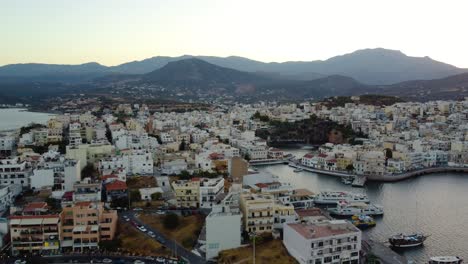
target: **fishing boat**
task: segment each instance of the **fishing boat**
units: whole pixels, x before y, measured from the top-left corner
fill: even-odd
[[[376,222],[375,221],[371,216],[363,215],[353,215],[352,218],[351,223],[357,227],[361,229],[365,229],[367,228],[376,226]]]
[[[402,248],[421,246],[427,238],[428,237],[424,235],[419,233],[416,233],[407,235],[403,234],[398,234],[393,236],[389,238],[389,242],[393,247]]]
[[[341,178],[341,182],[346,185],[350,185],[352,184],[354,180],[354,176],[346,176],[348,177],[343,177]]]
[[[301,172],[304,170],[301,168],[297,168],[293,170],[293,171],[297,173],[297,172]]]
[[[431,257],[428,263],[431,264],[461,264],[463,261],[463,259],[459,257],[455,256],[437,256],[435,257]]]
[[[362,194],[353,193],[347,192],[339,192],[335,191],[331,192],[329,191],[325,191],[327,192],[322,192],[317,195],[314,200],[314,203],[318,205],[327,205],[332,204],[332,205],[336,204],[341,201],[352,202],[356,202],[369,203],[370,201],[366,195]]]
[[[329,208],[327,209],[331,215],[343,217],[351,217],[355,215],[377,216],[384,215],[383,207],[377,205],[362,203],[351,203],[344,201],[338,203],[336,208]]]

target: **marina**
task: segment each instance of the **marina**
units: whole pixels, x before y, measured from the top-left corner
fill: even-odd
[[[468,233],[463,224],[468,221],[468,200],[458,198],[463,196],[468,186],[468,178],[466,174],[441,172],[428,174],[423,177],[410,178],[404,181],[399,181],[388,183],[373,181],[367,181],[363,188],[358,188],[343,184],[340,176],[335,173],[326,174],[306,169],[301,172],[294,172],[294,167],[290,165],[260,166],[256,168],[260,171],[266,171],[278,176],[278,180],[290,183],[301,188],[307,188],[317,194],[323,191],[342,191],[366,194],[372,203],[382,205],[385,210],[385,216],[375,218],[376,227],[364,229],[363,233],[375,252],[387,257],[389,261],[383,263],[405,263],[409,260],[416,264],[427,264],[432,256],[458,256],[463,257],[468,247],[468,241],[462,238],[468,237]],[[416,231],[432,235],[424,242],[424,246],[420,247],[393,250],[389,248],[388,238],[400,232],[409,234]],[[299,158],[311,150],[302,149],[285,149],[286,152],[291,153]],[[417,199],[418,205],[414,204]],[[387,242],[385,246],[381,243]]]

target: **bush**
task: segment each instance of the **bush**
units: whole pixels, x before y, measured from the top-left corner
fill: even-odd
[[[185,238],[182,242],[182,245],[186,248],[190,248],[194,245],[195,241],[192,237],[187,237],[189,238]]]
[[[151,198],[153,201],[160,200],[162,196],[163,195],[159,192],[158,192],[151,194]]]
[[[163,220],[163,224],[166,229],[174,229],[178,227],[180,223],[179,218],[179,216],[173,213],[170,213],[165,215]]]

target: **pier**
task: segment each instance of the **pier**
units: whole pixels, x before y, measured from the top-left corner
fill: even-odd
[[[449,166],[425,168],[412,171],[405,172],[400,174],[386,175],[359,175],[353,174],[343,171],[333,171],[313,168],[305,166],[292,162],[287,165],[294,168],[300,168],[306,171],[327,175],[339,177],[348,177],[352,176],[356,178],[353,182],[353,186],[359,187],[363,187],[367,181],[386,182],[395,182],[419,176],[435,173],[468,173],[468,167],[449,167]]]
[[[370,261],[369,256],[373,256],[379,259],[380,263],[389,264],[407,264],[408,262],[407,258],[398,254],[382,243],[377,241],[372,240],[365,235],[363,235],[362,240],[362,251],[364,252],[363,256],[365,260]]]

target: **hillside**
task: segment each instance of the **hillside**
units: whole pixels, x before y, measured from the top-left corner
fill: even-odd
[[[95,63],[90,63],[75,65],[42,64],[36,63],[7,65],[0,67],[0,81],[7,79],[11,81],[38,81],[87,82],[93,77],[97,77],[112,73],[129,74],[146,74],[161,68],[172,62],[194,58],[199,59],[218,66],[251,73],[262,73],[277,79],[294,80],[312,80],[329,75],[339,75],[348,76],[364,84],[386,85],[411,80],[424,80],[440,78],[467,72],[467,69],[461,69],[445,63],[436,61],[428,57],[410,57],[400,51],[379,48],[359,50],[351,53],[333,57],[323,61],[291,61],[279,63],[275,62],[263,62],[236,56],[223,57],[209,56],[199,56],[185,55],[177,57],[158,56],[138,61],[134,61],[108,67]]]
[[[381,87],[378,91],[382,94],[393,95],[408,99],[409,100],[420,101],[424,101],[438,99],[462,99],[468,96],[468,73],[465,73],[438,79],[430,80],[420,80],[403,82],[396,84]]]
[[[238,84],[255,83],[265,81],[266,78],[252,74],[214,65],[199,59],[192,58],[173,62],[170,62],[162,68],[143,75],[141,79],[145,82],[154,82],[160,84],[198,84],[211,85],[232,86]]]

